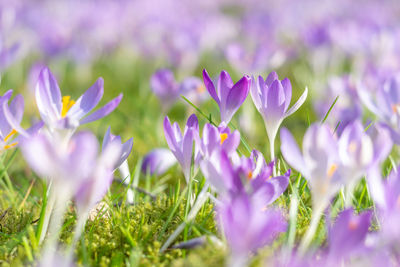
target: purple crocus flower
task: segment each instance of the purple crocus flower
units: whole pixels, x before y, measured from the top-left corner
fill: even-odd
[[[265,208],[257,202],[252,200],[251,196],[248,195],[243,192],[228,200],[224,200],[217,206],[217,215],[219,219],[220,226],[223,231],[230,248],[231,254],[230,261],[228,266],[246,266],[247,261],[250,253],[270,243],[276,238],[279,233],[286,231],[286,223],[282,214],[279,210],[269,209],[265,210]]]
[[[305,252],[311,241],[323,212],[332,197],[336,194],[343,184],[342,179],[337,169],[341,167],[339,165],[338,148],[337,141],[331,132],[328,126],[315,123],[309,127],[303,139],[303,155],[292,135],[285,128],[281,130],[281,151],[285,160],[302,174],[308,181],[312,197],[313,209],[313,213],[310,226],[304,237],[300,246],[300,250],[301,254]]]
[[[230,156],[235,153],[240,143],[240,135],[239,131],[235,130],[236,131],[231,132],[229,128],[225,126],[216,127],[208,123],[204,125],[202,138],[200,144],[200,149],[202,156],[206,158],[211,156],[214,150],[221,148],[223,150]]]
[[[281,124],[284,119],[297,111],[307,98],[308,91],[307,87],[302,95],[294,105],[288,110],[291,101],[292,93],[292,87],[289,79],[287,78],[281,81],[278,79],[278,75],[274,72],[271,72],[265,80],[259,75],[257,82],[253,76],[251,90],[251,95],[254,103],[257,109],[263,117],[270,145],[271,160],[274,160],[274,143],[276,135]]]
[[[201,169],[204,176],[210,183],[216,192],[217,192],[223,197],[231,198],[242,192],[246,192],[251,195],[260,203],[265,206],[270,204],[276,200],[287,188],[289,180],[289,173],[285,174],[284,176],[272,177],[272,169],[273,163],[267,165],[261,154],[257,151],[253,151],[250,158],[242,158],[238,165],[234,165],[230,160],[227,154],[224,150],[217,150],[213,152],[212,156],[203,160],[201,164]]]
[[[153,74],[150,81],[150,85],[153,92],[161,101],[162,106],[164,111],[166,111],[175,103],[179,96],[179,86],[175,79],[172,71],[168,69],[160,69]]]
[[[342,184],[342,180],[337,171],[339,166],[338,147],[337,141],[331,132],[328,126],[315,123],[309,127],[303,139],[303,155],[290,132],[285,127],[281,131],[281,151],[285,160],[302,174],[308,181],[313,198],[314,207],[323,205],[324,207],[339,189]]]
[[[204,83],[208,91],[211,96],[216,102],[220,109],[221,121],[225,126],[229,123],[233,116],[242,104],[246,98],[250,89],[251,81],[250,77],[246,76],[242,77],[237,83],[233,84],[233,82],[229,75],[226,71],[222,71],[219,77],[218,82],[216,87],[204,68],[203,73],[203,77]]]
[[[324,257],[323,258],[324,266],[340,266],[350,259],[366,251],[365,241],[370,224],[372,213],[368,211],[355,216],[353,209],[351,208],[343,211],[339,214],[335,222],[332,226],[328,226],[328,248]]]
[[[151,151],[147,154],[145,156],[143,159],[142,168],[142,172],[146,174],[149,173],[150,175],[154,175],[160,176],[164,174],[168,169],[174,165],[177,161],[174,155],[171,151],[171,150],[164,148],[158,148]]]
[[[378,116],[383,125],[390,131],[392,139],[396,144],[400,144],[400,80],[400,76],[394,76],[384,82],[380,88],[376,92],[375,101],[373,98],[368,92],[366,88],[361,87],[359,91],[360,98],[369,110]]]
[[[194,163],[197,164],[198,160],[198,152],[197,145],[195,151],[193,151],[193,142],[198,139],[199,131],[198,120],[195,114],[192,114],[189,118],[187,122],[184,130],[183,135],[177,122],[172,125],[167,115],[164,120],[164,131],[166,140],[169,147],[172,152],[181,166],[183,171],[186,182],[189,182],[191,177],[192,157],[194,152]]]
[[[95,108],[103,96],[103,88],[104,82],[102,78],[100,78],[80,97],[75,101],[70,98],[70,96],[62,96],[57,82],[55,78],[48,68],[44,68],[41,72],[35,89],[36,101],[41,117],[50,130],[59,129],[75,129],[80,125],[94,121],[95,121],[111,113],[119,104],[122,98],[122,94],[109,102],[104,106],[89,115],[86,115]]]

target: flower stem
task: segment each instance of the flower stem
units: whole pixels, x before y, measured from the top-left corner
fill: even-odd
[[[309,246],[313,238],[316,231],[322,215],[323,214],[324,206],[326,205],[318,205],[313,212],[311,219],[311,222],[309,227],[303,238],[301,243],[299,249],[300,254],[303,255]]]

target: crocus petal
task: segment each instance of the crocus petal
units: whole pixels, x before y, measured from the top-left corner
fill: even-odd
[[[298,146],[296,142],[290,132],[285,128],[284,128],[280,130],[281,150],[282,154],[287,162],[301,173],[306,177],[309,177],[309,173],[307,169],[306,170],[305,162]]]
[[[41,72],[36,87],[35,92],[36,102],[40,113],[42,118],[46,123],[50,124],[58,120],[61,116],[62,105],[60,88],[59,87],[57,81],[49,69],[46,66]]]
[[[271,197],[270,202],[269,202],[264,205],[268,205],[272,203],[284,193],[287,188],[287,187],[289,183],[289,176],[278,176],[276,177],[275,177],[268,179],[268,183],[270,183],[273,185],[274,189],[273,195]]]
[[[19,121],[16,119],[15,119],[8,106],[7,102],[4,102],[2,107],[5,118],[11,127],[11,128],[16,130],[17,132],[26,137],[29,137],[29,135],[20,125]]]
[[[174,132],[174,130],[173,130],[169,119],[167,115],[164,120],[164,132],[167,143],[172,152],[174,153],[178,150],[178,146]]]
[[[53,147],[44,136],[40,135],[36,135],[31,138],[21,139],[20,146],[23,156],[35,173],[44,178],[49,177],[56,177],[57,172],[55,168],[57,162],[59,158]],[[40,155],[40,157],[37,156]]]
[[[279,118],[282,117],[284,111],[285,105],[284,106],[285,98],[283,87],[280,81],[279,80],[275,80],[271,85],[268,91],[267,96],[267,107],[270,114],[267,114],[270,116],[275,118]]]
[[[192,156],[193,152],[193,139],[194,141],[193,134],[193,130],[189,129],[187,133],[183,136],[183,141],[182,145],[183,157],[182,167],[185,177],[186,181],[189,182],[191,169]]]
[[[290,104],[292,95],[292,88],[290,80],[287,78],[286,78],[281,81],[284,91],[285,99],[285,111],[287,110]]]
[[[227,96],[226,101],[225,111],[227,117],[223,119],[222,118],[223,122],[228,123],[232,117],[234,113],[235,113],[245,100],[249,92],[251,81],[249,77],[245,76],[237,82],[232,88]]]
[[[122,96],[122,92],[120,95],[109,102],[101,108],[97,110],[80,121],[80,124],[84,124],[95,121],[106,116],[110,113],[118,106],[121,101],[123,94]]]
[[[23,99],[22,95],[19,94],[15,96],[15,97],[11,102],[9,106],[11,112],[14,116],[15,120],[20,123],[21,123],[24,111],[24,97]]]
[[[70,109],[67,114],[67,116],[73,118],[77,120],[79,120],[84,116],[90,112],[93,108],[95,108],[101,99],[103,95],[104,89],[104,79],[100,78],[82,95]]]
[[[222,149],[229,155],[234,152],[235,152],[238,147],[240,143],[240,135],[239,131],[236,130],[227,136],[229,137],[224,141],[222,145]]]
[[[306,87],[303,93],[295,104],[287,111],[285,117],[289,116],[299,109],[305,101],[307,97],[308,93],[308,88]]]
[[[214,85],[206,70],[204,68],[203,73],[203,78],[205,86],[207,89],[212,98],[216,101],[219,106],[220,104],[220,100],[218,96]]]
[[[265,81],[265,83],[269,88],[275,80],[278,80],[278,76],[276,72],[271,72],[268,76]]]
[[[250,90],[250,93],[253,101],[258,111],[260,109],[262,105],[260,95],[260,90],[259,86],[263,86],[264,84],[263,78],[260,76],[259,75],[257,82],[254,77],[253,75],[252,78]]]
[[[218,81],[217,90],[217,92],[221,102],[220,108],[225,107],[225,106],[227,103],[227,98],[233,86],[233,82],[229,74],[225,71],[221,71]]]

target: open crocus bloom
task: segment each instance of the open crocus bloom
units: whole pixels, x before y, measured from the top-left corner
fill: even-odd
[[[220,109],[221,118],[221,122],[225,125],[229,123],[233,116],[242,104],[246,98],[250,89],[251,81],[250,77],[246,76],[242,77],[238,82],[234,84],[230,76],[226,71],[222,71],[219,77],[218,82],[216,88],[206,70],[203,70],[203,77],[204,83],[207,89],[211,96],[216,102]]]
[[[265,80],[259,75],[257,82],[253,76],[252,80],[252,84],[250,92],[254,103],[257,109],[262,116],[264,120],[267,133],[271,146],[271,155],[273,155],[273,144],[278,130],[283,120],[298,110],[307,98],[308,90],[307,88],[295,104],[288,110],[291,101],[292,93],[292,87],[289,79],[285,78],[281,82],[278,78],[278,76],[275,72],[271,72]]]
[[[15,96],[13,100],[8,104],[13,92],[12,90],[8,90],[4,95],[0,97],[0,151],[8,149],[13,147],[17,145],[19,137],[17,135],[18,133],[24,135],[22,136],[28,137],[33,134],[37,133],[39,129],[43,126],[43,122],[38,122],[30,128],[26,130],[19,126],[22,120],[24,111],[24,101],[23,96],[19,94]]]
[[[70,96],[62,96],[57,82],[55,78],[48,68],[44,68],[41,72],[35,90],[36,101],[41,117],[51,132],[55,129],[76,129],[79,125],[95,121],[111,113],[119,104],[122,98],[122,94],[110,101],[103,107],[88,115],[97,105],[103,96],[104,87],[104,82],[102,78],[100,78],[80,97],[76,101],[72,100]]]
[[[339,163],[337,142],[330,130],[326,125],[321,125],[316,123],[309,127],[303,139],[303,155],[290,132],[285,128],[281,130],[281,151],[285,160],[302,174],[308,181],[312,195],[314,208],[319,208],[321,213],[331,198],[335,195],[342,185],[342,180],[337,169],[340,168]]]

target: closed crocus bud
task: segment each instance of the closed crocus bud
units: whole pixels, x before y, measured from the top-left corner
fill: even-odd
[[[203,70],[203,78],[205,86],[211,96],[216,102],[219,106],[221,118],[221,122],[225,125],[229,123],[233,116],[245,100],[247,96],[250,89],[251,81],[250,77],[246,76],[242,77],[238,82],[234,84],[230,76],[226,71],[222,71],[219,77],[218,82],[216,87],[213,82],[209,76],[206,70]]]
[[[199,154],[198,145],[195,146],[195,151],[193,151],[193,142],[199,139],[199,131],[198,120],[195,114],[192,114],[189,118],[186,124],[183,134],[177,122],[171,125],[171,123],[168,117],[165,117],[164,122],[164,131],[166,140],[169,147],[171,151],[174,155],[181,166],[187,183],[189,182],[191,175],[192,161],[192,157],[194,153],[194,160],[195,168],[198,163],[198,156]]]
[[[289,109],[292,96],[292,87],[289,79],[285,78],[281,82],[278,78],[278,76],[274,71],[268,75],[265,81],[260,75],[257,80],[253,76],[252,80],[251,95],[254,103],[257,109],[264,119],[266,129],[270,144],[271,160],[274,160],[274,141],[279,128],[283,120],[298,110],[307,98],[308,90],[307,88],[295,104]]]

